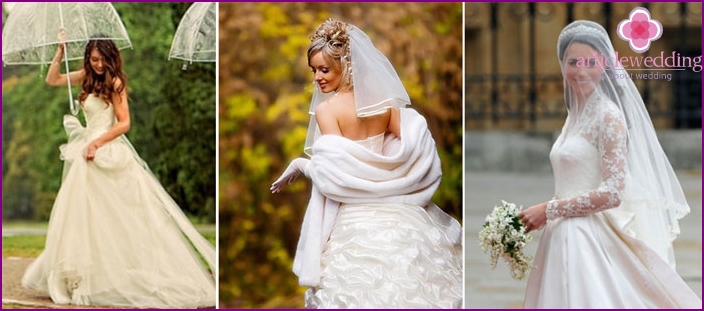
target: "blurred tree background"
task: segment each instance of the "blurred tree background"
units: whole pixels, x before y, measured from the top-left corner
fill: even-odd
[[[180,60],[168,60],[169,50],[177,25],[191,3],[114,3],[114,7],[122,19],[133,44],[133,49],[121,50],[124,68],[128,76],[129,100],[132,125],[128,136],[137,151],[181,208],[199,222],[215,223],[215,172],[216,114],[215,63],[193,63],[184,71]],[[47,220],[60,184],[63,165],[59,158],[59,146],[67,140],[62,125],[62,116],[69,113],[66,87],[50,87],[44,83],[47,66],[20,66],[3,66],[2,105],[3,180],[2,211],[3,222],[10,220]],[[72,61],[72,70],[80,69],[83,61]],[[74,99],[80,91],[80,87],[73,87]]]
[[[291,269],[302,219],[310,194],[310,181],[302,178],[278,194],[269,194],[269,187],[292,159],[301,156],[309,120],[308,111],[312,87],[312,75],[305,56],[311,34],[319,24],[330,16],[355,25],[367,33],[377,47],[390,59],[408,91],[415,109],[425,116],[437,145],[443,167],[443,179],[433,201],[458,219],[462,219],[462,5],[457,3],[220,3],[219,62],[219,262],[220,308],[245,308],[302,307],[305,288],[301,287]]]

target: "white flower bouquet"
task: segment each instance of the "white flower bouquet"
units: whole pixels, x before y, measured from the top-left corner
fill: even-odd
[[[492,269],[496,267],[497,262],[500,257],[504,259],[508,264],[513,278],[517,280],[522,280],[525,276],[531,265],[531,256],[523,254],[523,249],[526,243],[531,240],[531,236],[525,232],[525,227],[521,222],[517,214],[523,206],[519,207],[512,203],[508,203],[502,200],[502,205],[494,207],[494,209],[486,218],[485,223],[482,229],[479,233],[479,241],[483,251],[490,250]]]

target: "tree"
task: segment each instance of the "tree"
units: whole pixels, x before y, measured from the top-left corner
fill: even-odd
[[[436,141],[443,165],[444,177],[434,202],[461,220],[462,150],[462,4],[384,3],[220,3],[219,123],[219,153],[220,289],[221,307],[302,307],[302,290],[291,271],[291,267],[302,219],[310,192],[310,182],[298,181],[277,195],[269,194],[270,184],[293,158],[301,155],[310,117],[308,113],[312,81],[305,54],[309,41],[308,37],[318,25],[328,17],[335,17],[354,24],[366,32],[375,44],[392,62],[410,95],[414,107],[425,116]]]
[[[133,43],[134,48],[121,51],[125,70],[128,75],[129,102],[132,126],[128,136],[140,155],[149,165],[162,184],[186,212],[207,222],[215,222],[215,63],[190,66],[186,72],[181,70],[181,61],[168,61],[168,52],[178,22],[191,3],[114,3],[114,7],[121,17]],[[46,67],[6,66],[3,70],[3,147],[3,186],[18,189],[34,189],[13,193],[3,191],[3,215],[46,220],[61,182],[62,168],[58,148],[66,139],[61,123],[62,115],[67,113],[66,88],[50,88],[43,82]],[[23,160],[21,150],[31,150]],[[73,69],[81,67],[80,62],[72,62]],[[73,87],[73,93],[77,95],[81,88]]]

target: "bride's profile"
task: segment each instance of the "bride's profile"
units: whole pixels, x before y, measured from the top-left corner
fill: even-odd
[[[46,292],[56,304],[144,308],[191,308],[215,306],[215,251],[213,245],[201,236],[142,160],[124,134],[130,129],[127,76],[123,70],[120,52],[112,40],[96,36],[86,44],[82,69],[60,74],[60,64],[64,54],[64,45],[60,43],[46,77],[47,84],[54,86],[65,86],[68,80],[83,87],[78,99],[86,121],[85,128],[76,116],[66,115],[63,122],[69,141],[60,147],[61,158],[64,162],[63,178],[51,212],[44,251],[28,267],[22,279],[22,286]],[[66,34],[62,29],[58,37],[65,42]]]
[[[310,159],[296,158],[272,185],[271,191],[276,192],[302,174],[311,179],[313,186],[309,203],[304,218],[293,267],[301,285],[309,287],[305,299],[307,308],[460,308],[462,303],[461,225],[432,203],[431,199],[441,180],[440,160],[425,118],[409,107],[410,98],[391,63],[373,44],[370,38],[359,28],[339,20],[329,19],[316,28],[306,56],[314,77],[314,91],[310,108],[311,119],[304,150]]]
[[[613,78],[627,75],[615,56],[615,51],[607,33],[599,24],[589,21],[575,21],[564,28],[558,38],[557,53],[563,77],[564,95],[568,113],[564,126],[550,153],[555,180],[555,193],[551,200],[530,207],[520,213],[521,220],[529,231],[544,228],[528,280],[524,308],[701,308],[701,299],[693,292],[676,272],[672,243],[679,232],[678,221],[690,211],[679,182],[661,146],[641,96],[632,80]]]

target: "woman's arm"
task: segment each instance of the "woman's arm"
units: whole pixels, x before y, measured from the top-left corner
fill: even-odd
[[[90,143],[85,152],[85,156],[87,160],[93,160],[96,150],[116,138],[128,132],[130,128],[130,118],[127,97],[127,92],[126,87],[121,91],[123,92],[113,94],[112,99],[112,103],[117,121],[108,131]],[[117,78],[114,85],[115,89],[119,89],[123,83]]]
[[[83,69],[71,72],[67,74],[61,74],[60,69],[62,64],[62,60],[64,56],[64,49],[65,47],[63,43],[59,44],[55,55],[52,61],[48,70],[47,75],[45,80],[48,85],[53,86],[64,86],[68,84],[67,77],[70,77],[70,81],[72,85],[77,85],[82,82],[85,76],[85,73]],[[59,42],[66,42],[65,33],[61,29],[59,36]]]
[[[387,129],[387,131],[393,133],[396,137],[401,138],[400,119],[400,112],[398,108],[391,108],[389,110],[391,114],[389,119],[389,123]]]
[[[539,229],[550,219],[555,219],[561,217],[573,217],[584,216],[605,210],[617,207],[621,204],[622,193],[625,187],[627,128],[622,113],[609,109],[602,121],[598,139],[598,148],[601,159],[602,180],[598,188],[586,194],[566,199],[555,199],[532,206],[520,212],[519,216],[527,231]]]
[[[304,158],[295,158],[289,165],[277,180],[273,182],[269,190],[273,193],[278,193],[282,189],[284,185],[293,183],[301,174],[305,174],[307,165],[310,161]],[[315,110],[315,118],[322,135],[332,134],[341,135],[341,131],[331,106],[326,102],[322,102]]]
[[[549,220],[561,217],[571,217],[582,216],[617,207],[621,204],[622,195],[625,188],[627,144],[627,127],[623,116],[618,110],[607,110],[600,126],[598,141],[598,149],[601,160],[602,179],[598,188],[586,194],[571,198],[549,201],[546,210],[546,215]]]
[[[315,117],[319,128],[322,135],[332,134],[342,136],[342,133],[336,117],[333,110],[333,105],[329,105],[327,101],[318,106],[315,110]]]

